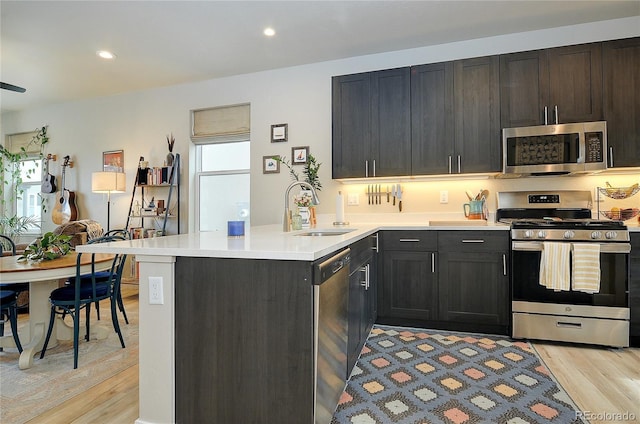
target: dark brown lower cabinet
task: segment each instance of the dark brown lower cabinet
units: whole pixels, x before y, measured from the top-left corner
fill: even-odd
[[[376,295],[377,265],[375,247],[377,243],[377,236],[370,236],[350,246],[351,250],[351,257],[349,287],[348,326],[347,369],[347,379],[357,361],[377,316],[377,299]]]
[[[630,307],[630,346],[640,347],[640,232],[631,232],[630,237],[631,241],[630,270],[629,299]]]
[[[382,280],[379,289],[379,299],[378,322],[385,324],[398,324],[435,319],[437,314],[437,279],[435,269],[436,232],[422,231],[382,231],[381,236],[381,242]]]
[[[509,231],[465,231],[382,231],[382,280],[380,284],[378,322],[391,325],[404,325],[463,331],[487,332],[498,334],[509,334],[509,280],[508,275]]]
[[[313,319],[312,267],[311,262],[177,257],[176,262],[175,319],[176,347],[175,357],[176,419],[177,423],[311,423],[313,419]],[[160,328],[157,337],[163,337]]]
[[[504,334],[508,330],[509,282],[507,269],[509,254],[508,234],[496,231],[450,231],[438,233],[439,293],[439,319],[452,323],[463,323],[487,326]]]

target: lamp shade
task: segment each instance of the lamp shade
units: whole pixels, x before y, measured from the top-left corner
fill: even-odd
[[[121,172],[94,172],[92,175],[92,192],[97,193],[125,192],[126,188],[126,174]]]

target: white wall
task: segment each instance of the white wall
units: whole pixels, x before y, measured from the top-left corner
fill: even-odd
[[[319,174],[324,188],[320,194],[322,202],[317,211],[322,214],[333,213],[335,204],[333,200],[341,184],[331,180],[331,76],[344,74],[571,44],[629,37],[640,35],[640,17],[635,17],[447,44],[294,67],[126,94],[55,105],[2,115],[1,135],[32,130],[48,123],[51,141],[46,153],[72,156],[76,166],[67,172],[67,188],[76,191],[81,218],[91,218],[106,223],[106,197],[91,193],[90,173],[100,170],[103,151],[124,149],[128,184],[127,191],[131,191],[139,156],[143,156],[153,165],[161,165],[167,152],[165,136],[172,132],[176,139],[175,153],[180,153],[183,159],[182,212],[183,220],[182,231],[192,228],[193,208],[186,200],[192,201],[193,147],[189,141],[190,109],[250,102],[251,106],[252,157],[251,162],[251,207],[252,225],[281,222],[284,192],[290,178],[285,168],[280,174],[262,174],[262,156],[279,154],[290,158],[292,146],[310,146],[310,151],[323,164]],[[410,183],[405,201],[406,209],[423,211],[436,205],[441,211],[458,211],[464,194],[459,193],[455,183]],[[112,195],[111,227],[124,226],[131,196],[127,194]],[[289,123],[289,142],[270,144],[270,124]],[[530,178],[512,182],[482,180],[469,183],[470,189],[489,184],[495,189],[527,186]],[[430,200],[443,185],[450,186],[455,192],[446,206]],[[374,209],[366,206],[348,208],[347,212],[395,212],[395,209]],[[546,179],[545,185],[574,186],[566,178]],[[344,190],[364,192],[364,186],[349,184]],[[588,187],[602,182],[571,178]],[[52,165],[52,172],[60,176],[60,161]],[[46,217],[44,231],[56,226]],[[411,193],[422,193],[412,201]]]

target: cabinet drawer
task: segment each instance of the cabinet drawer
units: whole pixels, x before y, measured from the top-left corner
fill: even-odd
[[[437,247],[437,239],[435,231],[406,231],[388,231],[382,232],[382,246],[383,250],[392,250],[425,251],[434,251]]]
[[[494,231],[470,231],[462,230],[460,231],[442,231],[438,232],[438,251],[459,251],[463,249],[465,251],[480,251],[484,252],[491,251],[509,251],[509,239],[508,232]]]
[[[355,243],[350,246],[351,250],[351,270],[352,272],[359,266],[371,261],[372,256],[374,252],[376,239],[375,241],[375,235],[371,235]]]

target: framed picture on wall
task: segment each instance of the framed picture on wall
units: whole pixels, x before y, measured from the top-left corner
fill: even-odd
[[[115,151],[111,151],[103,152],[103,171],[108,172],[124,172],[124,150],[117,150]]]
[[[292,150],[292,165],[304,165],[307,161],[307,157],[309,153],[309,146],[303,146],[301,147],[293,147]]]
[[[274,173],[279,173],[280,171],[280,162],[275,158],[278,158],[278,156],[263,156],[263,174]]]
[[[288,141],[288,124],[277,124],[271,125],[271,142],[284,142]]]

